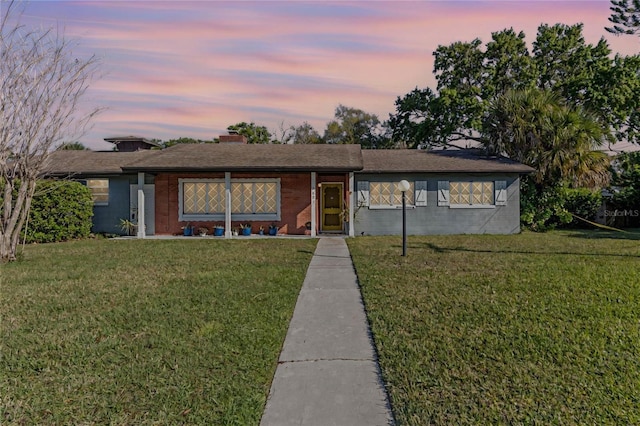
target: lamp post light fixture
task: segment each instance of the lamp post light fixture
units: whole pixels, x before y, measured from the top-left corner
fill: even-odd
[[[410,188],[410,183],[406,180],[401,180],[397,185],[398,190],[402,191],[402,236],[403,240],[402,245],[402,256],[406,256],[407,246],[406,218],[406,193]]]

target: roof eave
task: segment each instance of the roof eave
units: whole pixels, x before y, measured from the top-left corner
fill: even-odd
[[[285,166],[281,167],[192,167],[177,167],[173,166],[159,167],[137,167],[134,166],[130,167],[123,167],[123,172],[147,172],[151,173],[164,172],[196,172],[200,173],[209,172],[262,172],[260,173],[269,172],[323,172],[341,173],[356,172],[362,170],[361,168],[318,167],[314,168],[304,167],[289,167]]]
[[[123,171],[96,171],[65,171],[43,172],[42,176],[46,178],[50,177],[52,178],[75,177],[103,176],[117,176],[125,174]]]
[[[525,169],[521,170],[506,170],[502,169],[486,170],[453,169],[445,170],[427,170],[405,169],[396,169],[392,170],[388,169],[372,169],[368,170],[364,169],[360,173],[378,174],[389,173],[426,173],[433,174],[456,173],[472,173],[495,174],[499,173],[522,174],[531,174],[536,170],[529,170]]]

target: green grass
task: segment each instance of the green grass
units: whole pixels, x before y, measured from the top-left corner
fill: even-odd
[[[625,234],[591,231],[565,231],[542,234],[525,233],[513,236],[459,236],[409,237],[407,258],[401,258],[401,239],[396,237],[367,237],[348,240],[359,278],[393,409],[399,425],[456,424],[640,424],[640,233]]]
[[[0,267],[0,424],[111,424],[124,425],[173,424],[250,425],[259,423],[283,341],[307,267],[315,247],[315,240],[272,240],[230,241],[195,239],[166,241],[123,241],[99,240],[27,246],[21,261]]]

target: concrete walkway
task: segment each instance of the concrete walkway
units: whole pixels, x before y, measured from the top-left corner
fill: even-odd
[[[320,238],[306,275],[287,334],[260,426],[338,426],[378,426],[394,425],[386,393],[383,388],[361,296],[349,251],[343,237]]]

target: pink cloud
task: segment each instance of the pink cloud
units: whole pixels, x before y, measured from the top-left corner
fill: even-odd
[[[339,103],[364,109],[386,119],[396,99],[416,87],[435,86],[432,52],[440,45],[480,38],[487,43],[492,32],[510,27],[525,31],[530,44],[540,23],[584,23],[587,42],[596,43],[601,36],[606,36],[614,51],[629,54],[640,51],[637,39],[611,36],[604,31],[609,13],[609,1],[530,1],[498,1],[306,2],[70,2],[38,2],[30,4],[28,17],[31,21],[62,22],[69,35],[80,38],[83,51],[102,57],[106,76],[91,87],[91,95],[108,106],[108,111],[97,118],[94,129],[86,137],[96,141],[114,133],[145,131],[145,136],[165,139],[182,136],[209,138],[223,131],[228,125],[241,121],[255,121],[273,129],[283,121],[295,125],[307,120],[321,132],[332,117],[335,108]]]

